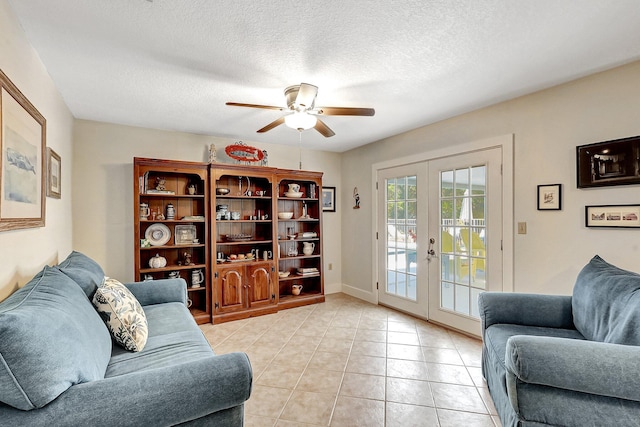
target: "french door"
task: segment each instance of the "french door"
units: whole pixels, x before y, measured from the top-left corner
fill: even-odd
[[[492,148],[378,171],[378,299],[380,303],[477,335],[480,331],[476,296],[487,290],[502,290],[502,255],[501,251],[502,231],[502,203],[501,148]]]

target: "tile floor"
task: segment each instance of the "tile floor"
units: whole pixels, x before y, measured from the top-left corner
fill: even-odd
[[[325,303],[285,310],[275,314],[215,325],[202,325],[201,328],[217,354],[240,351],[248,353],[254,372],[254,385],[251,397],[245,406],[245,427],[333,426],[400,427],[421,426],[474,426],[501,427],[481,374],[481,342],[384,307],[373,305],[343,294],[327,295]]]

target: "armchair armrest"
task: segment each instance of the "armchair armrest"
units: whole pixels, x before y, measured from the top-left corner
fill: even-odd
[[[131,291],[142,306],[172,302],[178,302],[186,304],[187,298],[187,286],[185,280],[181,278],[174,279],[163,279],[129,283],[124,285]]]
[[[521,335],[512,337],[507,341],[506,355],[507,387],[510,391],[509,394],[515,396],[511,391],[515,389],[517,380],[524,382],[580,392],[636,401],[640,401],[640,372],[637,368],[637,362],[640,358],[640,347],[572,339]]]
[[[23,411],[7,406],[0,406],[0,414],[3,424],[12,425],[47,426],[55,425],[84,426],[100,425],[135,426],[151,425],[155,426],[176,425],[243,404],[250,396],[252,381],[252,369],[245,353],[230,353],[224,355],[208,357],[162,368],[150,369],[76,385],[71,387],[52,402],[38,410]]]
[[[482,331],[494,324],[512,324],[569,329],[575,329],[573,322],[571,296],[513,293],[485,292],[480,294],[478,300],[480,316],[482,321]]]

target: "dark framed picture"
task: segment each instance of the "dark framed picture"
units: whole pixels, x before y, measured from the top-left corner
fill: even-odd
[[[537,185],[537,210],[562,210],[562,184],[551,184],[547,185]]]
[[[588,227],[625,228],[640,228],[640,204],[633,205],[603,205],[585,206],[585,225]]]
[[[45,226],[46,140],[46,120],[4,73],[0,71],[0,198],[0,231],[39,227]]]
[[[577,184],[578,188],[609,186],[635,184],[640,184],[640,136],[626,138],[585,145],[577,147]]]
[[[47,150],[47,196],[52,198],[61,199],[61,159],[59,155],[54,151],[50,147]]]
[[[322,187],[322,210],[326,212],[336,212],[336,187]]]

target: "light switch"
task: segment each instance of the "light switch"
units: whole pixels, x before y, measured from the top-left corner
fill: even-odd
[[[525,222],[518,222],[518,234],[527,234],[527,223]]]

